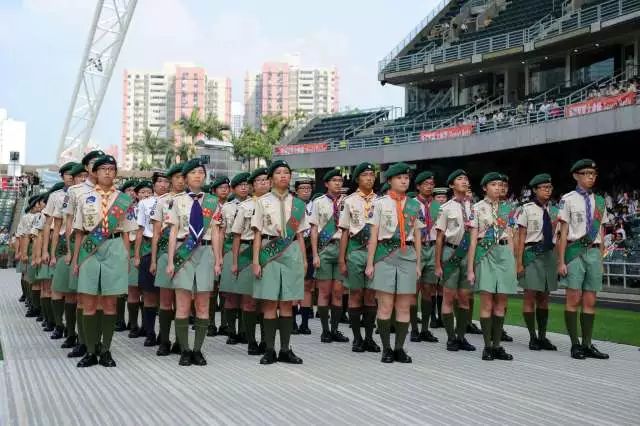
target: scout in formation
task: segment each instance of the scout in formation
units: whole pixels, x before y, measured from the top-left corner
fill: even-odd
[[[110,352],[114,331],[129,328],[129,337],[145,337],[144,346],[158,346],[157,356],[179,355],[179,366],[207,365],[202,349],[206,335],[224,334],[228,345],[247,344],[247,355],[261,355],[260,364],[304,363],[291,347],[291,334],[311,334],[309,319],[313,317],[313,290],[317,287],[322,343],[350,341],[338,330],[346,289],[353,353],[381,353],[382,363],[412,363],[405,348],[407,334],[412,342],[439,342],[429,329],[444,325],[447,351],[476,351],[464,336],[473,332],[473,294],[478,293],[480,322],[484,343],[482,360],[513,360],[500,342],[510,341],[503,328],[508,296],[524,289],[523,317],[528,330],[530,351],[558,350],[546,336],[550,291],[566,288],[565,321],[571,344],[571,358],[609,358],[592,344],[596,296],[602,285],[602,222],[605,200],[592,192],[597,178],[596,163],[588,159],[578,161],[569,169],[577,186],[554,206],[552,176],[543,173],[530,178],[531,200],[520,206],[507,202],[508,178],[499,172],[488,172],[479,183],[485,197],[473,205],[469,177],[462,168],[449,173],[445,187],[436,187],[435,173],[400,163],[387,167],[379,197],[375,193],[376,167],[367,161],[356,166],[350,176],[356,191],[344,196],[342,171],[332,168],[322,177],[326,193],[312,198],[313,180],[299,179],[290,193],[292,170],[284,160],[229,178],[221,176],[205,189],[206,169],[198,158],[153,174],[151,181],[125,181],[118,191],[114,185],[118,170],[115,158],[93,150],[78,163],[65,163],[60,169],[61,182],[28,200],[17,229],[22,289],[29,317],[36,317],[53,340],[65,339],[60,347],[72,349],[68,357],[81,357],[77,367],[117,366]],[[214,323],[218,281],[223,310],[220,330]],[[119,306],[127,297],[128,325]],[[190,316],[196,333],[189,339]],[[376,323],[382,349],[374,339]],[[175,323],[175,341],[171,341],[171,323]],[[295,312],[301,313],[302,323],[297,327]]]

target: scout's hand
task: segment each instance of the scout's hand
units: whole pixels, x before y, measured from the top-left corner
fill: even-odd
[[[79,267],[77,263],[73,263],[72,267],[74,276],[78,276],[79,274]]]
[[[55,256],[54,256],[50,258],[49,262],[49,266],[52,267],[52,268],[56,266],[57,262],[57,260]]]
[[[255,277],[259,279],[261,278],[261,273],[262,273],[260,264],[258,264],[254,263],[253,265],[252,263],[252,269]]]
[[[374,274],[374,266],[371,264],[367,264],[365,271],[365,276],[366,274],[367,278],[372,279]]]
[[[560,277],[565,277],[568,273],[566,264],[563,263],[558,265],[558,275],[562,276]]]
[[[140,263],[140,258],[137,254],[135,257],[134,255],[134,265],[135,267],[139,267]]]
[[[338,263],[340,273],[345,277],[349,276],[348,275],[348,271],[347,269],[346,262],[345,262],[341,260]]]
[[[320,267],[320,259],[317,255],[313,257],[313,264],[316,269]]]
[[[519,278],[524,276],[524,267],[522,263],[518,263],[517,266],[517,277]]]
[[[49,254],[47,253],[45,253],[41,258],[41,263],[45,265],[48,265],[50,260],[49,258]]]
[[[214,273],[216,276],[221,274],[222,267],[222,263],[220,262],[216,262],[214,266]]]
[[[169,277],[173,277],[174,273],[174,266],[173,262],[169,262],[166,268],[166,272]]]
[[[70,265],[71,263],[72,257],[70,253],[67,253],[65,256],[64,260],[65,264]]]
[[[156,262],[152,260],[150,264],[149,269],[150,274],[154,275],[155,277],[157,268]]]
[[[438,278],[442,278],[443,274],[443,269],[441,265],[442,264],[437,263],[435,266],[435,274]]]
[[[471,286],[473,286],[475,283],[475,274],[473,270],[469,270],[468,272],[467,270],[467,278]]]
[[[28,256],[24,255],[26,256],[21,256],[21,262],[26,263],[28,262]]]
[[[33,257],[32,260],[32,266],[38,266],[40,265],[40,261],[39,258]]]
[[[416,269],[417,278],[421,278],[420,277],[422,274],[422,269],[419,264],[418,266],[417,264]]]
[[[234,262],[233,264],[232,262],[231,270],[232,274],[237,277],[238,275],[238,264]]]

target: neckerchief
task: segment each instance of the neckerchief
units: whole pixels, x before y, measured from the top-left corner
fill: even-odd
[[[592,193],[591,191],[585,190],[579,187],[576,187],[576,192],[582,196],[585,202],[586,210],[586,229],[588,234],[592,226],[593,220],[593,216],[592,212],[593,208],[591,202],[590,196]]]
[[[103,235],[109,235],[109,223],[108,219],[109,203],[109,199],[111,195],[115,190],[115,187],[112,187],[105,191],[101,188],[96,186],[95,190],[101,197],[101,206]]]
[[[457,202],[460,206],[462,211],[463,219],[464,224],[465,228],[469,227],[469,220],[467,212],[465,205],[466,198],[458,199],[460,198],[453,198],[453,200]]]
[[[433,222],[430,211],[431,204],[433,200],[433,197],[425,198],[418,194],[417,199],[423,206],[425,223],[426,227],[421,230],[423,241],[430,241],[430,232],[433,225]]]
[[[543,246],[546,250],[553,247],[553,228],[551,218],[548,211],[548,203],[543,204],[536,198],[534,198],[534,203],[540,207],[543,211],[543,225],[542,229],[543,233]]]
[[[332,201],[333,207],[333,217],[336,223],[337,223],[339,219],[340,209],[340,205],[339,207],[341,197],[340,195],[333,197],[330,193],[326,193],[326,196]]]
[[[405,194],[400,194],[392,190],[391,189],[388,193],[391,199],[395,201],[396,210],[396,214],[398,222],[398,226],[400,234],[400,248],[403,253],[406,251],[406,239],[407,237],[405,227],[405,218],[403,212],[403,207],[402,202],[405,200],[406,196]]]
[[[193,201],[190,213],[189,226],[189,231],[195,240],[199,240],[202,235],[203,231],[203,214],[202,207],[199,200],[203,197],[204,193],[202,192],[199,193],[189,192],[189,196],[193,199]]]
[[[285,201],[289,193],[288,191],[281,195],[275,190],[271,191],[280,202],[280,227],[280,231],[283,237],[286,230],[286,214]]]
[[[375,194],[372,190],[368,195],[363,192],[358,188],[356,192],[364,201],[364,211],[366,219],[371,217],[373,212],[372,209],[373,200],[375,196]]]

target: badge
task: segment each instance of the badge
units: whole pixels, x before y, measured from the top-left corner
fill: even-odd
[[[172,209],[174,201],[173,203],[173,200],[170,200],[168,204],[168,208],[169,210]]]
[[[564,208],[565,202],[565,200],[563,199],[561,199],[558,205],[558,206],[560,209]]]
[[[92,196],[87,197],[85,202],[88,204],[95,203],[96,201],[96,197],[92,195]]]
[[[575,213],[576,223],[582,223],[584,222],[584,218],[582,213],[577,212]]]

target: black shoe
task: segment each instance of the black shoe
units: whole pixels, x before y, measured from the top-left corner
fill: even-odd
[[[36,316],[36,321],[39,322],[44,322],[44,317],[42,313],[38,309],[38,314]]]
[[[155,333],[151,332],[147,334],[147,335],[143,345],[146,347],[151,347],[156,345],[156,337]]]
[[[504,348],[500,346],[501,347],[495,348],[493,349],[493,353],[494,359],[500,360],[509,361],[513,360],[513,356],[510,354],[506,352]]]
[[[262,353],[257,343],[258,342],[249,342],[248,345],[247,349],[248,355],[254,356],[263,354]]]
[[[228,345],[236,345],[239,343],[240,343],[238,338],[236,335],[230,334],[229,335],[226,341],[227,346]]]
[[[191,357],[191,364],[194,365],[199,366],[203,366],[207,365],[207,362],[203,355],[201,351],[193,351]]]
[[[513,338],[507,334],[505,330],[503,330],[502,333],[501,337],[501,341],[506,342],[513,342]]]
[[[180,355],[182,353],[181,346],[176,340],[171,347],[170,353],[172,354],[176,354]]]
[[[23,295],[19,298],[19,302],[24,302],[26,301],[26,297],[27,296]]]
[[[293,325],[291,334],[294,335],[298,335],[300,334],[298,325],[295,322]]]
[[[136,325],[134,325],[129,332],[128,335],[129,338],[136,338],[143,337],[145,334],[144,330]]]
[[[104,367],[116,367],[116,364],[111,355],[110,351],[106,351],[100,355],[100,357],[99,364]]]
[[[229,329],[227,325],[221,325],[218,329],[218,335],[229,336]]]
[[[77,335],[72,335],[74,336],[68,336],[63,343],[62,342],[61,348],[66,349],[75,347],[77,342]]]
[[[53,332],[50,337],[51,339],[56,340],[63,338],[64,336],[65,330],[64,332],[64,327],[60,326],[56,326]]]
[[[477,327],[475,323],[471,322],[467,325],[466,333],[468,334],[472,334],[481,335],[482,333],[482,331]]]
[[[600,352],[593,344],[588,347],[583,347],[583,353],[585,357],[590,358],[605,360],[605,359],[609,359],[609,355],[601,352]]]
[[[248,340],[244,332],[237,334],[236,336],[236,340],[237,340],[239,344],[248,344]]]
[[[266,342],[262,341],[261,341],[258,346],[260,353],[261,354],[265,354],[267,350]]]
[[[406,353],[404,349],[397,349],[395,350],[394,351],[394,360],[395,362],[406,363],[412,363],[412,358]]]
[[[540,351],[541,350],[541,346],[539,340],[536,338],[532,338],[534,339],[530,339],[528,346],[530,350],[536,351]]]
[[[170,342],[162,342],[164,343],[160,343],[159,347],[156,353],[157,356],[166,356],[170,355],[171,351],[171,346]]]
[[[546,337],[542,339],[538,339],[538,343],[540,347],[542,350],[557,351],[557,346],[553,345]]]
[[[410,333],[410,341],[413,342],[418,342],[422,341],[420,339],[419,333],[420,334],[417,330],[412,330]]]
[[[85,344],[79,344],[74,347],[70,353],[67,354],[68,358],[72,358],[83,357],[87,352],[87,348]]]
[[[365,345],[364,340],[360,338],[361,339],[354,338],[352,345],[352,352],[361,353],[365,352]]]
[[[209,337],[213,337],[217,335],[218,333],[217,327],[215,325],[211,324],[210,324],[207,329],[207,336]]]
[[[349,338],[343,335],[340,331],[336,330],[335,332],[331,332],[331,338],[333,342],[345,343],[349,342]]]
[[[458,340],[454,339],[448,339],[446,345],[447,352],[448,351],[457,351],[460,349]]]
[[[77,367],[81,368],[90,367],[98,364],[98,357],[94,354],[90,353],[86,353],[84,357],[77,363]]]
[[[586,357],[583,351],[583,349],[581,345],[572,345],[570,352],[570,356],[575,359],[582,360],[586,359]]]
[[[482,360],[489,361],[493,361],[494,359],[493,351],[492,348],[485,347],[483,350],[482,355]]]
[[[264,355],[262,357],[259,362],[262,365],[268,365],[273,364],[278,361],[277,360],[275,350],[270,350],[272,351],[265,351]]]
[[[345,324],[349,324],[350,322],[350,321],[347,314],[343,312],[343,313],[339,320],[339,323]]]
[[[432,334],[429,330],[423,330],[419,335],[420,341],[427,342],[435,343],[439,342],[439,339]]]
[[[365,338],[364,343],[364,347],[365,351],[370,352],[377,353],[381,352],[381,348],[379,346],[372,338],[368,339]]]
[[[190,366],[192,363],[192,352],[189,350],[183,350],[180,357],[179,364],[181,366]]]
[[[394,334],[396,333],[395,326],[391,325],[393,326],[390,326],[390,334]]]
[[[55,330],[55,326],[54,324],[50,322],[45,322],[47,323],[43,323],[44,325],[43,331],[47,332],[51,332]]]
[[[330,332],[322,332],[321,337],[321,342],[324,343],[332,343],[333,341],[332,336]]]
[[[298,329],[299,334],[304,335],[310,335],[311,333],[311,331],[308,326],[302,325],[300,325]]]
[[[316,318],[320,318],[320,316],[319,311],[316,311],[314,317]]]
[[[435,329],[437,328],[441,328],[444,326],[442,320],[440,319],[436,319],[435,321],[431,321],[431,328]]]
[[[466,338],[461,338],[463,339],[458,339],[458,344],[459,350],[466,351],[476,351],[476,347],[468,342]]]
[[[120,320],[116,322],[115,327],[115,331],[118,332],[122,332],[126,330],[127,330],[127,326],[124,320]]]
[[[381,362],[384,363],[393,363],[394,361],[394,351],[391,349],[385,349],[383,352],[381,359]]]
[[[277,361],[280,362],[292,364],[303,364],[303,360],[299,357],[295,355],[293,351],[290,349],[285,351],[281,350],[280,351],[278,355]]]
[[[35,308],[31,307],[30,306],[25,314],[25,317],[29,318],[33,318],[38,316],[39,314]]]

